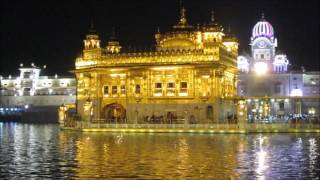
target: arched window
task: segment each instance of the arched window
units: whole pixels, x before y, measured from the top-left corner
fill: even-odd
[[[136,94],[140,94],[140,84],[136,84],[135,91]]]

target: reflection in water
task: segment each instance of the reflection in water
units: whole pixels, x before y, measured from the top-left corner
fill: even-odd
[[[258,179],[265,179],[265,172],[268,167],[267,165],[268,163],[266,161],[267,153],[264,149],[263,144],[265,139],[266,141],[267,137],[263,137],[260,135],[261,136],[257,139],[258,143],[258,148],[256,154],[257,157],[256,158],[257,165],[256,172],[258,175]]]
[[[310,165],[309,169],[320,168],[320,167],[315,167],[316,163],[317,163],[316,158],[320,159],[319,158],[319,153],[317,143],[316,145],[317,141],[314,139],[316,138],[311,138],[308,140],[310,145],[309,146],[309,167]],[[320,165],[318,164],[317,164],[318,166]]]
[[[239,135],[199,135],[177,134],[124,134],[86,133],[81,133],[77,143],[77,148],[76,159],[78,163],[78,167],[76,170],[76,176],[88,178],[95,174],[105,178],[123,178],[127,177],[136,178],[154,178],[158,177],[165,178],[183,178],[188,177],[192,178],[207,177],[211,178],[220,177],[226,178],[237,177],[235,170],[236,164],[236,154],[239,141]]]
[[[0,178],[56,178],[91,179],[99,177],[106,179],[124,179],[128,178],[137,179],[274,179],[278,178],[287,179],[305,179],[316,178],[320,171],[318,166],[320,162],[319,147],[320,140],[319,135],[313,134],[252,134],[248,135],[236,134],[164,134],[122,133],[84,133],[68,131],[60,131],[57,125],[33,125],[9,123],[0,123]]]

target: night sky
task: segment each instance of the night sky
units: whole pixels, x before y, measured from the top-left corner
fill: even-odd
[[[46,1],[25,0],[25,1],[1,0],[1,54],[0,75],[18,74],[17,69],[20,63],[29,64],[33,62],[37,65],[47,65],[46,74],[66,74],[73,69],[75,57],[82,52],[83,40],[89,28],[92,18],[104,47],[114,26],[117,36],[124,49],[134,46],[140,49],[154,47],[154,33],[159,25],[161,32],[170,30],[178,21],[179,15],[179,0],[116,0],[74,1],[70,0],[60,1],[56,0]],[[249,42],[253,26],[261,18],[261,13],[265,12],[265,18],[273,25],[278,42],[278,51],[287,54],[292,66],[297,68],[303,64],[307,70],[320,70],[319,47],[319,0],[298,1],[290,0],[266,0],[262,1],[226,0],[186,0],[182,2],[187,10],[187,15],[189,23],[195,26],[209,21],[211,8],[215,11],[215,19],[226,28],[230,24],[233,33],[240,39],[240,54],[244,52],[250,53]]]

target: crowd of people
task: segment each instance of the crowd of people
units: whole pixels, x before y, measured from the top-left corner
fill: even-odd
[[[300,124],[307,124],[305,123],[314,124],[320,124],[320,120],[319,117],[305,114],[298,114],[300,115],[294,114],[287,114],[283,115],[277,115],[273,116],[271,115],[266,117],[262,117],[255,115],[256,116],[250,115],[248,115],[248,122],[251,123],[281,123]]]

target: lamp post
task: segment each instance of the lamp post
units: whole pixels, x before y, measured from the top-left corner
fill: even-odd
[[[309,126],[311,123],[311,119],[315,114],[315,109],[314,108],[310,108],[308,112],[309,116],[310,114],[309,121]]]

